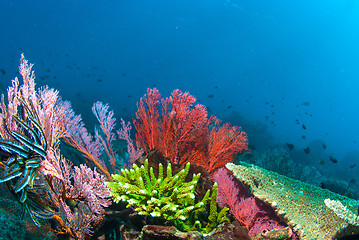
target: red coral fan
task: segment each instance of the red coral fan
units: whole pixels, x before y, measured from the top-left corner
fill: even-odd
[[[157,89],[147,89],[147,93],[141,98],[139,103],[136,104],[138,109],[136,113],[136,117],[138,120],[134,120],[134,124],[137,132],[136,139],[139,143],[139,147],[143,149],[148,154],[150,150],[151,150],[159,146],[161,130],[160,129],[160,123],[159,110],[161,95]]]
[[[249,236],[255,236],[265,230],[269,230],[281,228],[284,228],[279,219],[271,208],[249,193],[239,181],[235,178],[232,175],[226,168],[220,168],[214,175],[214,181],[218,183],[218,191],[217,200],[220,206],[222,207],[226,206],[230,208],[230,212],[237,221],[238,221],[249,230]]]
[[[247,140],[247,136],[245,132],[241,131],[241,128],[237,126],[231,126],[227,123],[221,126],[220,125],[220,121],[216,120],[212,128],[208,137],[208,159],[203,159],[204,161],[197,162],[197,164],[201,165],[207,169],[211,175],[215,170],[225,166],[225,164],[232,161],[237,153],[247,148],[248,141]]]
[[[182,92],[178,89],[173,91],[170,97],[162,99],[158,89],[148,89],[146,94],[142,97],[137,105],[138,108],[134,122],[137,133],[136,140],[139,145],[147,154],[153,149],[157,149],[174,162],[182,164],[188,162],[194,163],[205,167],[211,175],[219,168],[232,161],[237,153],[247,150],[247,137],[240,127],[235,127],[228,124],[221,126],[220,122],[217,118],[213,117],[208,118],[206,107],[200,104],[196,104],[196,98],[187,92]]]

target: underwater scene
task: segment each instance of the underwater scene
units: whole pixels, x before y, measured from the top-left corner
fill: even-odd
[[[0,240],[250,240],[304,240],[359,239],[359,0],[282,1],[278,0],[158,0],[56,1],[0,0]]]

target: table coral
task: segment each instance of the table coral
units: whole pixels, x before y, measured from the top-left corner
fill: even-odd
[[[359,232],[359,227],[350,224],[340,218],[330,209],[325,205],[324,200],[328,198],[339,201],[349,208],[352,212],[358,207],[359,201],[354,200],[318,187],[295,180],[286,177],[277,173],[266,170],[253,165],[240,162],[243,165],[237,165],[230,163],[226,165],[236,178],[242,182],[253,194],[256,197],[271,205],[279,216],[298,234],[301,239],[334,239],[343,236],[354,234]]]

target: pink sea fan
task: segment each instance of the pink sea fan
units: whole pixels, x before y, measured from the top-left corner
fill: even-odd
[[[218,183],[218,191],[217,200],[220,206],[222,207],[226,206],[230,208],[230,212],[237,221],[238,221],[249,230],[249,236],[255,236],[260,233],[265,229],[270,230],[276,228],[281,228],[285,227],[281,224],[279,219],[271,208],[249,193],[241,183],[224,167],[216,171],[213,177],[214,181]]]
[[[43,172],[52,191],[50,191],[52,202],[59,210],[59,216],[61,216],[61,220],[57,217],[54,218],[59,221],[63,229],[71,229],[70,235],[74,235],[77,239],[84,239],[86,235],[92,234],[92,227],[103,220],[104,212],[104,208],[109,206],[111,202],[108,188],[105,184],[106,178],[95,170],[97,169],[92,170],[85,165],[73,166],[71,163],[61,156],[59,152],[51,152],[52,159],[41,167],[47,168]],[[69,199],[77,202],[76,206],[69,207],[66,203]]]
[[[115,126],[115,121],[117,120],[113,117],[114,113],[113,111],[109,111],[109,105],[107,104],[103,104],[102,102],[99,101],[95,102],[92,108],[92,111],[95,116],[100,124],[100,127],[105,137],[105,140],[96,128],[95,135],[95,137],[101,144],[106,152],[106,153],[113,168],[116,166],[116,160],[114,150],[113,152],[112,142],[116,137],[114,133],[112,132]]]
[[[40,166],[34,172],[34,182],[40,187],[23,188],[28,190],[24,205],[35,221],[35,217],[50,217],[57,222],[55,231],[59,234],[67,234],[76,239],[85,239],[85,236],[91,234],[92,227],[100,222],[104,216],[104,208],[110,206],[110,202],[108,187],[103,183],[109,179],[100,174],[97,169],[103,170],[100,158],[101,144],[92,138],[85,128],[80,115],[75,115],[69,102],[62,101],[57,91],[46,86],[35,90],[35,76],[32,70],[32,64],[29,65],[22,54],[19,71],[23,79],[22,85],[16,77],[12,82],[12,86],[8,88],[7,104],[4,95],[1,96],[0,113],[0,136],[2,140],[16,140],[9,132],[17,132],[22,134],[19,122],[13,117],[18,115],[19,105],[30,109],[24,113],[26,119],[26,113],[29,117],[30,112],[36,116],[36,127],[39,132],[44,132],[47,143],[44,148],[47,154],[39,156]],[[74,166],[61,155],[58,144],[60,138],[65,138],[78,146],[78,150],[85,155],[92,157],[96,166],[93,170],[84,165]],[[41,199],[41,203],[34,204],[27,199]],[[6,170],[5,162],[0,163],[2,170]],[[42,209],[46,210],[46,216],[42,216]],[[68,205],[71,201],[76,203]],[[35,142],[37,138],[32,136]],[[6,160],[4,156],[2,161]],[[34,127],[34,123],[30,126]],[[14,161],[18,161],[17,157]]]
[[[121,124],[122,128],[121,128],[117,131],[119,138],[126,141],[127,143],[127,148],[129,156],[129,161],[130,163],[134,163],[139,157],[141,157],[144,152],[144,150],[138,147],[138,144],[134,144],[134,142],[131,137],[131,128],[132,130],[131,124],[130,122],[126,123],[122,118],[121,120]]]

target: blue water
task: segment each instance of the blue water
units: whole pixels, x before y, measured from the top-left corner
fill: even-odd
[[[277,143],[293,143],[297,151],[302,153],[307,162],[318,162],[320,157],[327,158],[331,155],[338,159],[339,163],[326,166],[344,174],[350,164],[359,163],[359,4],[356,0],[283,1],[195,0],[160,0],[56,1],[19,1],[1,0],[0,5],[0,70],[0,88],[3,93],[15,75],[21,52],[34,65],[38,86],[48,85],[59,90],[62,97],[71,101],[76,112],[81,114],[89,127],[96,122],[90,110],[92,105],[97,99],[110,104],[117,118],[131,118],[136,110],[136,103],[149,87],[157,87],[165,97],[176,88],[189,92],[209,108],[211,114],[230,120],[236,124],[242,124],[234,116],[239,114],[249,121],[265,125]],[[311,146],[311,153],[305,154],[302,149]],[[327,149],[321,149],[323,143]]]

